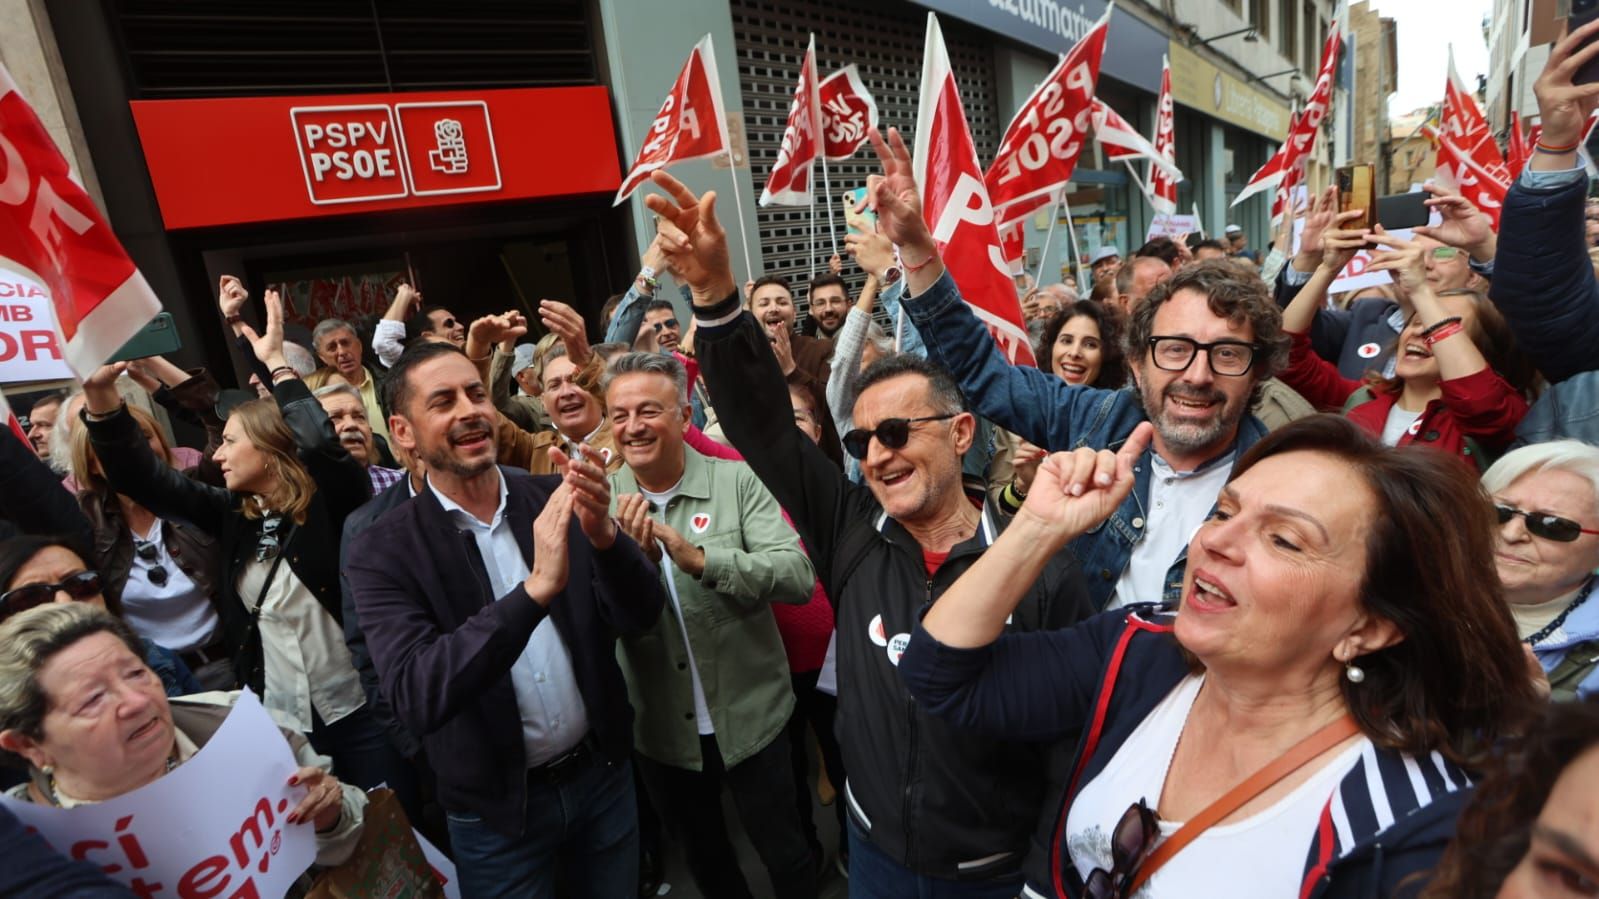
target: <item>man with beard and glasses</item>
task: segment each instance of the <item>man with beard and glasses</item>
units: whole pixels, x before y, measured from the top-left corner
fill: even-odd
[[[1116,391],[1073,385],[1036,368],[1009,365],[938,259],[936,247],[923,219],[908,154],[899,140],[890,148],[877,139],[886,172],[869,188],[878,198],[879,227],[899,246],[909,277],[904,306],[927,345],[929,358],[951,369],[979,414],[1039,447],[1055,452],[1081,447],[1117,449],[1143,420],[1154,423],[1155,436],[1135,468],[1136,486],[1104,525],[1071,542],[1072,551],[1082,560],[1091,598],[1099,609],[1139,602],[1178,600],[1190,535],[1208,517],[1238,455],[1266,434],[1266,427],[1248,411],[1260,385],[1285,365],[1290,341],[1281,331],[1281,316],[1261,278],[1227,261],[1197,262],[1155,285],[1133,310],[1124,335],[1125,357],[1135,384]]]
[[[405,477],[405,470],[376,465],[377,451],[371,427],[359,392],[347,384],[340,383],[319,388],[314,393],[332,423],[341,445],[367,472],[371,481],[373,495],[377,496]]]
[[[533,476],[496,466],[495,411],[476,366],[451,344],[425,343],[405,350],[386,382],[395,444],[424,463],[427,481],[417,495],[373,524],[351,544],[344,566],[382,690],[408,730],[421,736],[435,772],[464,896],[554,896],[557,867],[573,895],[611,898],[635,894],[638,877],[638,824],[630,760],[633,714],[616,656],[617,637],[641,635],[653,627],[665,600],[657,568],[610,517],[610,488],[601,467],[550,449],[559,476]]]
[[[802,327],[802,333],[811,336],[833,340],[842,326],[847,315],[851,302],[847,285],[841,276],[832,272],[828,272],[812,277],[809,286],[809,307],[806,321]]]

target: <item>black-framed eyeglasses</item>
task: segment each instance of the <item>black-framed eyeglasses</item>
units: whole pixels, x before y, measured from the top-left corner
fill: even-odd
[[[155,543],[134,538],[134,549],[136,558],[150,566],[146,569],[146,576],[149,583],[158,588],[163,587],[168,583],[169,573],[160,562],[160,549]]]
[[[255,553],[255,561],[264,562],[277,558],[281,550],[280,542],[277,533],[282,525],[282,518],[274,516],[263,520],[262,529]]]
[[[69,576],[57,583],[38,583],[22,585],[0,595],[0,619],[52,602],[57,592],[64,592],[76,602],[93,598],[102,592],[102,578],[98,571],[86,570]]]
[[[1526,530],[1533,535],[1557,542],[1574,542],[1582,535],[1599,535],[1599,530],[1583,528],[1580,523],[1570,519],[1543,512],[1521,510],[1511,506],[1496,503],[1495,507],[1499,524],[1504,525],[1517,516],[1523,517]]]
[[[882,421],[872,430],[856,428],[842,436],[843,446],[850,456],[858,460],[864,460],[869,450],[870,440],[874,437],[887,449],[895,450],[903,448],[907,444],[912,424],[952,419],[961,413],[950,413],[940,415],[910,418],[889,418]]]
[[[1140,800],[1129,807],[1117,824],[1112,834],[1111,845],[1112,869],[1097,868],[1091,872],[1085,883],[1085,898],[1090,899],[1119,899],[1126,896],[1128,888],[1142,863],[1154,847],[1155,837],[1158,833],[1158,821],[1144,800]]]
[[[1200,350],[1205,351],[1211,372],[1223,376],[1242,376],[1251,369],[1259,345],[1235,340],[1226,340],[1204,343],[1186,337],[1170,336],[1153,336],[1148,341],[1153,363],[1162,370],[1177,372],[1187,371]]]

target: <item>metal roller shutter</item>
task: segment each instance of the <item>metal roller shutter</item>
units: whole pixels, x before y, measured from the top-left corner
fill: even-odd
[[[816,32],[819,75],[824,78],[844,65],[854,62],[879,108],[880,127],[898,126],[909,145],[914,137],[927,10],[901,0],[828,0],[827,4],[763,0],[731,0],[731,9],[749,151],[757,195],[775,160],[810,32]],[[1006,123],[998,119],[992,36],[942,16],[941,24],[980,160],[990,160]],[[822,196],[818,195],[816,257],[814,266],[806,264],[810,248],[810,211],[806,208],[773,206],[757,210],[765,273],[782,275],[793,285],[797,302],[804,308],[808,301],[805,285],[811,275],[825,270],[832,248]],[[867,146],[851,161],[828,164],[835,204],[840,193],[864,185],[868,175],[878,171],[875,156]],[[845,277],[858,292],[864,279],[846,260]],[[835,215],[841,242],[843,219]]]

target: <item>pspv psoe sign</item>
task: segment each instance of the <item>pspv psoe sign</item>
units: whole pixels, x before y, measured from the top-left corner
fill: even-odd
[[[423,196],[496,191],[502,184],[488,105],[480,100],[292,107],[289,112],[311,203],[323,205]]]

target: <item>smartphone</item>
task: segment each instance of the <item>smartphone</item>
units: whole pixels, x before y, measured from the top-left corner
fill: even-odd
[[[1357,164],[1338,168],[1336,174],[1340,213],[1356,209],[1365,211],[1362,218],[1346,224],[1348,228],[1362,228],[1368,230],[1374,228],[1377,222],[1377,211],[1374,190],[1374,166],[1370,164]]]
[[[857,213],[855,209],[866,199],[866,187],[861,187],[844,193],[841,197],[844,217],[848,233],[853,234],[875,233],[877,229],[877,213],[868,206]]]
[[[1599,0],[1571,0],[1567,23],[1568,33],[1577,29],[1599,17]],[[1587,62],[1575,72],[1572,79],[1574,84],[1583,84],[1599,82],[1599,57]],[[1589,38],[1584,44],[1574,49],[1573,53],[1580,51],[1584,47],[1593,42],[1594,38]]]
[[[182,345],[172,314],[167,312],[161,312],[108,359],[107,363],[133,360],[169,354],[180,349]]]
[[[1391,195],[1378,198],[1376,205],[1378,223],[1386,230],[1390,232],[1403,229],[1408,229],[1428,224],[1431,210],[1424,204],[1428,196],[1426,192],[1418,192]]]

